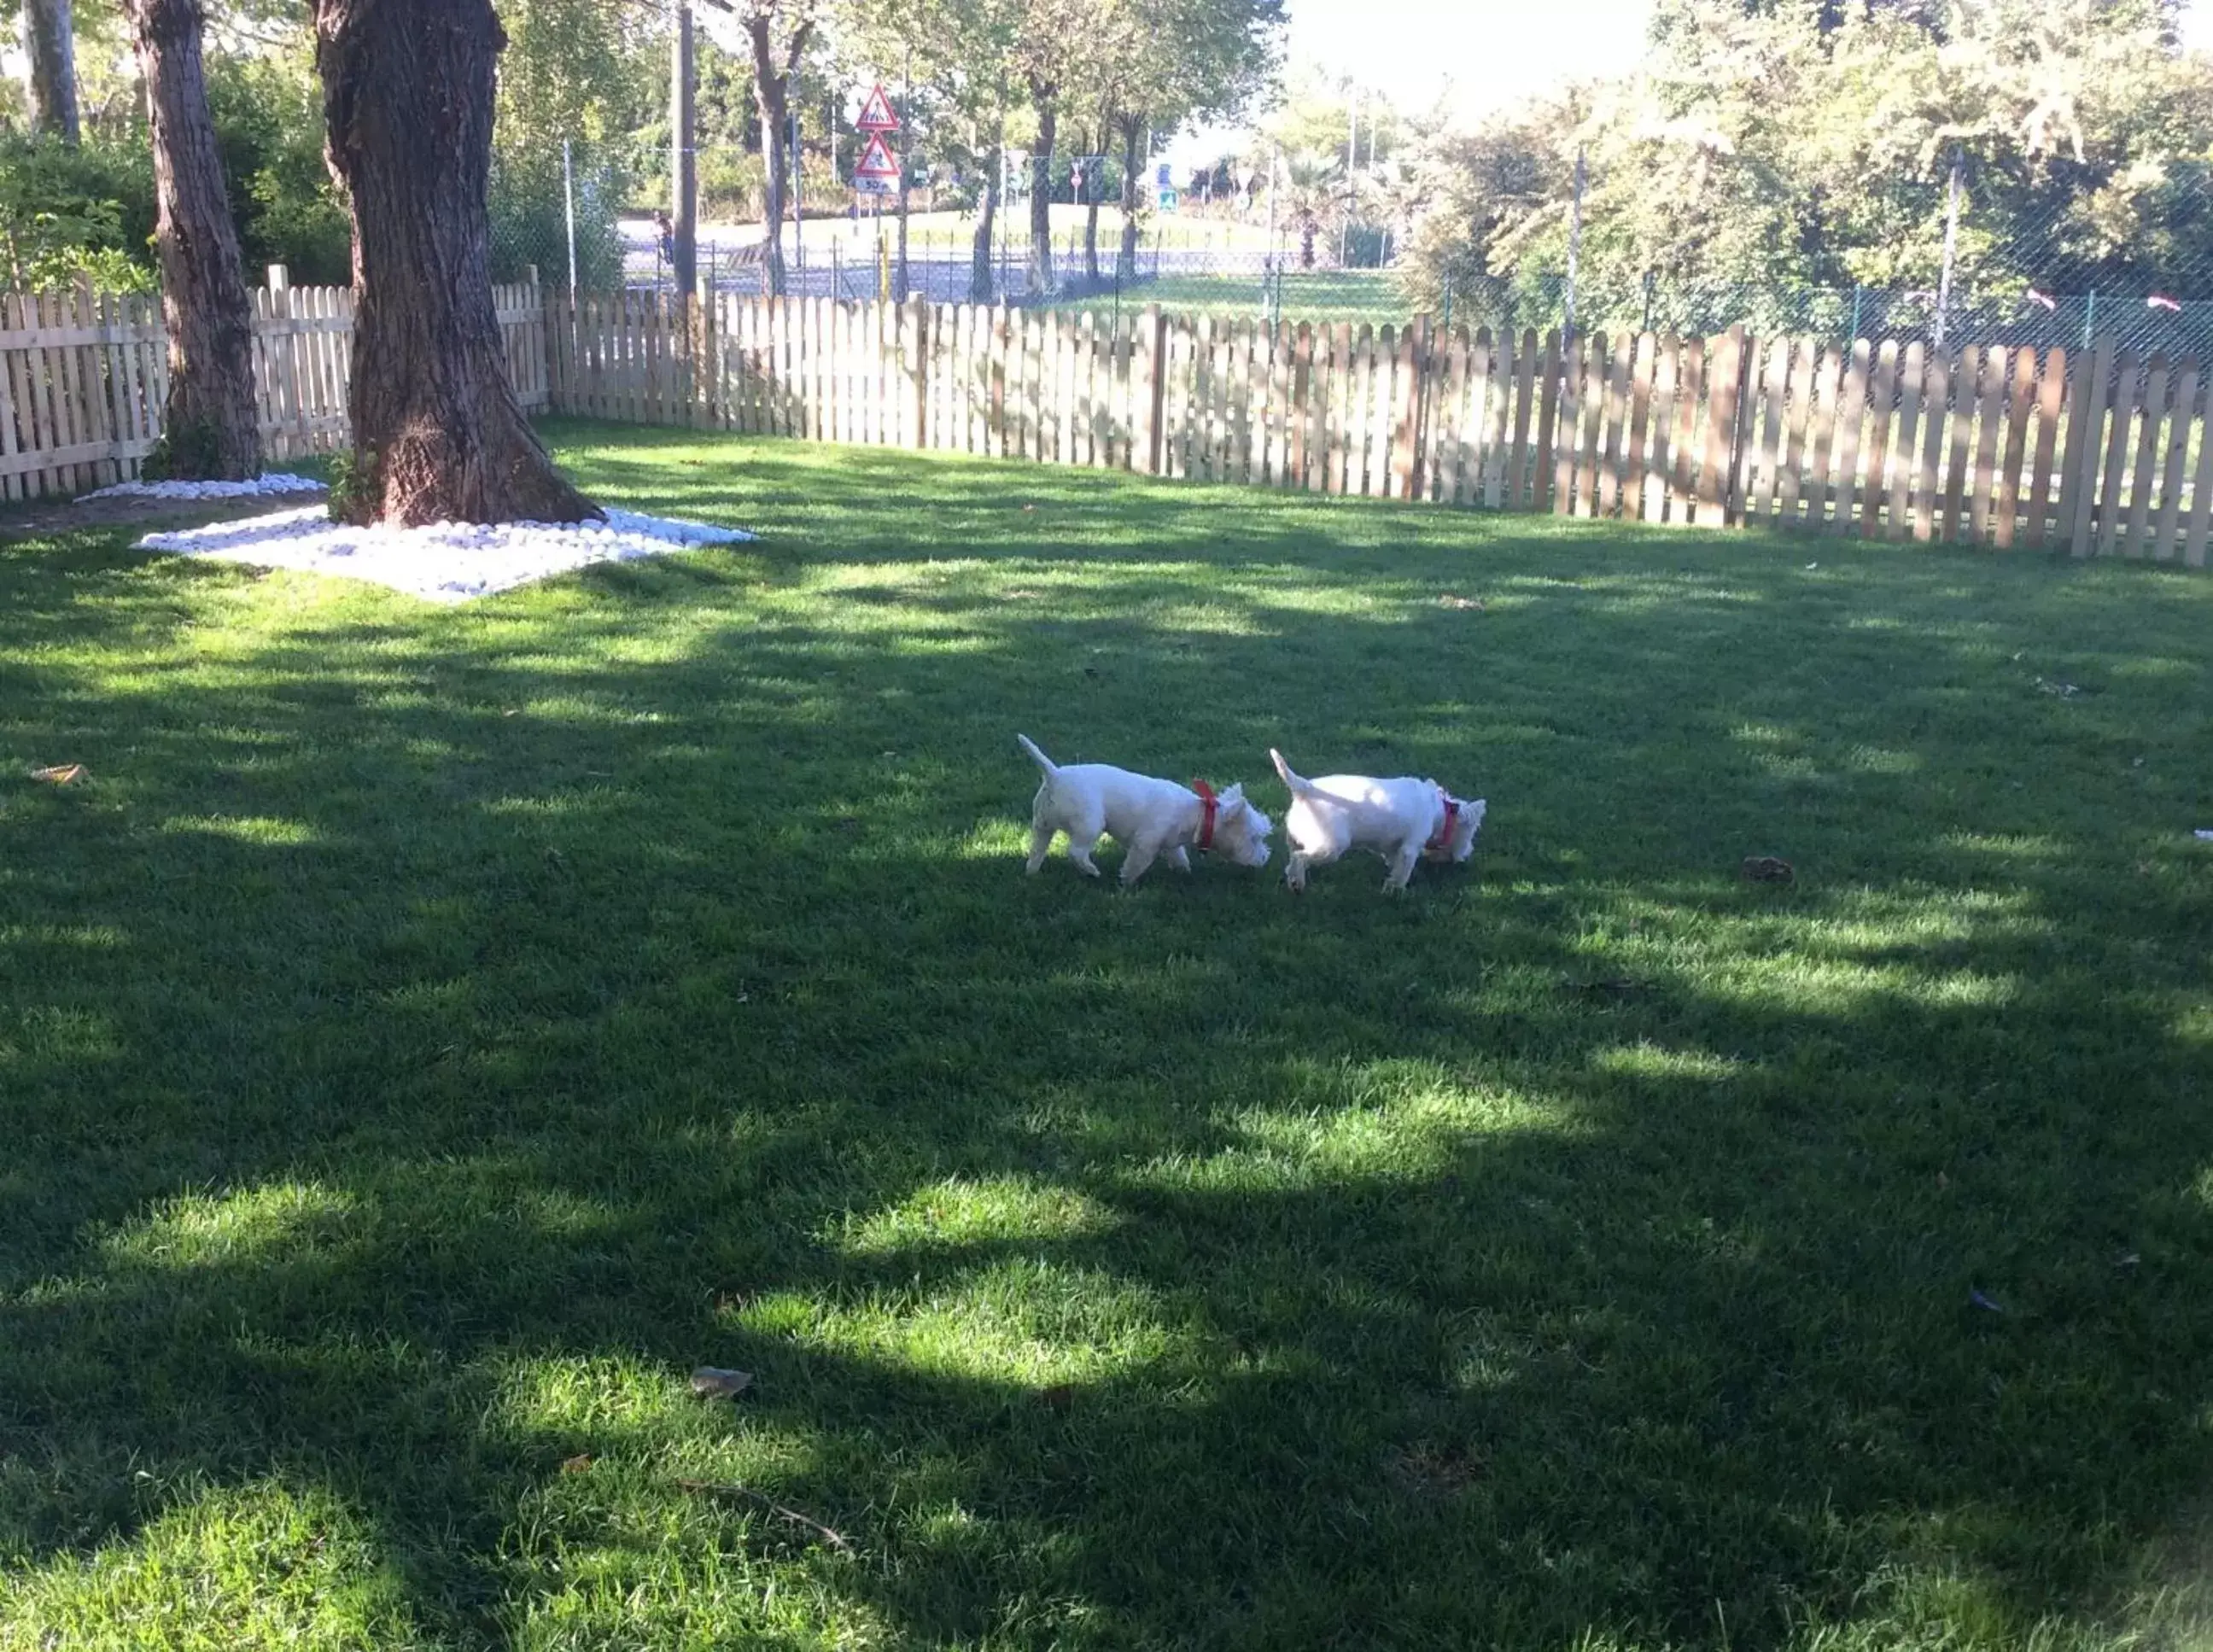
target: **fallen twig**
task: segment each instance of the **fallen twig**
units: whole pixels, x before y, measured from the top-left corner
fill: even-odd
[[[683,1489],[698,1494],[729,1497],[749,1502],[787,1521],[808,1528],[840,1550],[849,1553],[853,1552],[850,1541],[830,1527],[777,1503],[759,1491],[736,1483],[704,1481],[680,1478],[675,1483]]]

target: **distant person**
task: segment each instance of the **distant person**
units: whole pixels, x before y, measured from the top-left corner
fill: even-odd
[[[655,214],[657,234],[658,253],[661,259],[673,266],[674,257],[674,238],[669,215],[665,211],[657,210]]]

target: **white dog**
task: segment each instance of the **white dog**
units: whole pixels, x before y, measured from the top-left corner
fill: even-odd
[[[1457,863],[1467,860],[1487,808],[1484,800],[1459,800],[1434,781],[1408,777],[1385,779],[1339,774],[1310,781],[1293,771],[1279,752],[1271,748],[1271,759],[1294,799],[1284,821],[1290,852],[1284,877],[1293,891],[1304,889],[1308,867],[1332,862],[1356,847],[1374,850],[1389,863],[1386,893],[1405,889],[1418,857]]]
[[[1119,878],[1125,887],[1131,885],[1163,854],[1179,870],[1190,871],[1189,847],[1216,852],[1239,865],[1258,868],[1268,863],[1271,820],[1246,800],[1240,783],[1217,794],[1202,780],[1197,790],[1103,764],[1056,765],[1027,736],[1016,739],[1044,774],[1033,806],[1027,872],[1038,873],[1058,832],[1067,832],[1069,858],[1088,877],[1100,875],[1090,855],[1102,832],[1112,836],[1127,850]]]

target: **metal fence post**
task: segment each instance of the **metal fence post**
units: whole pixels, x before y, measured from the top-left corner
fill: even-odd
[[[1940,350],[1943,347],[1953,278],[1961,171],[1960,152],[1955,147],[1950,171],[1941,272],[1932,344]]]

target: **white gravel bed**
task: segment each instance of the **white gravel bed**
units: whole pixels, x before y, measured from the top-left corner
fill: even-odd
[[[550,524],[524,521],[491,525],[440,522],[413,528],[360,527],[332,522],[320,505],[192,529],[151,533],[137,542],[142,547],[261,567],[277,567],[369,581],[434,602],[460,602],[515,588],[592,564],[636,559],[704,546],[749,541],[755,536],[739,530],[651,516],[607,506],[605,523]]]
[[[290,473],[276,472],[242,481],[129,481],[107,486],[78,497],[80,501],[125,497],[192,501],[278,496],[323,491],[323,483]]]

